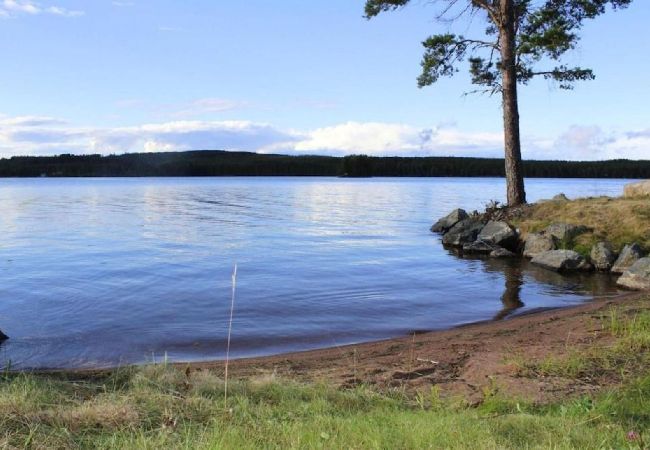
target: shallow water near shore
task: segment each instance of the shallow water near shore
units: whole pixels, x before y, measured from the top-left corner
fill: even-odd
[[[0,179],[0,329],[12,338],[0,345],[0,365],[17,369],[105,367],[156,360],[193,361],[224,358],[229,313],[231,272],[236,261],[238,270],[231,354],[235,357],[257,356],[364,342],[492,319],[499,320],[535,309],[575,305],[596,297],[614,296],[618,291],[607,275],[562,276],[534,267],[522,260],[461,259],[441,246],[440,237],[429,232],[430,224],[456,207],[481,210],[490,199],[503,200],[504,180],[489,178],[386,178],[364,179],[311,178],[208,178]],[[530,202],[564,192],[570,197],[621,194],[625,180],[561,179],[527,179]]]

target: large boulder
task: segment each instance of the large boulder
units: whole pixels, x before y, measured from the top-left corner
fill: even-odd
[[[646,257],[638,260],[626,271],[619,278],[617,282],[619,285],[627,288],[639,290],[650,290],[650,257]]]
[[[566,271],[589,270],[593,267],[578,253],[571,250],[553,250],[551,251],[543,252],[534,257],[531,262],[534,264],[550,270],[559,271],[557,272]]]
[[[9,338],[8,337],[7,335],[6,335],[0,330],[0,343],[1,343]]]
[[[478,240],[494,244],[501,247],[513,249],[517,246],[518,238],[517,232],[505,221],[488,221],[486,225],[482,229],[477,237]]]
[[[560,241],[567,242],[579,235],[589,231],[587,227],[579,225],[575,225],[566,223],[553,223],[544,230],[544,234],[551,236],[555,238]]]
[[[462,220],[456,224],[446,233],[444,235],[442,240],[443,244],[457,247],[461,247],[466,243],[470,243],[475,241],[479,233],[482,229],[484,225],[480,220],[470,217]]]
[[[462,209],[454,209],[451,213],[437,221],[431,228],[431,232],[441,233],[445,233],[450,229],[456,224],[462,220],[463,220],[469,217],[466,211]]]
[[[532,233],[527,236],[525,243],[523,254],[525,257],[532,258],[538,255],[538,254],[557,249],[557,243],[555,238],[549,235],[538,233]]]
[[[624,197],[635,197],[650,196],[650,180],[647,180],[628,184],[624,186]]]
[[[634,243],[629,245],[625,245],[619,256],[611,268],[611,272],[619,274],[624,272],[628,269],[638,260],[643,257],[643,252],[641,248],[638,244]]]
[[[597,270],[604,271],[609,271],[616,260],[616,255],[610,243],[606,241],[602,241],[595,244],[592,248],[590,253],[590,257],[591,261]]]

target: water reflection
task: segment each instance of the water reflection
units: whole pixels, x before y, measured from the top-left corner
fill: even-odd
[[[449,254],[428,230],[434,219],[461,205],[468,210],[480,208],[488,198],[501,200],[504,190],[503,179],[399,179],[247,178],[148,179],[66,179],[0,180],[0,329],[12,338],[0,347],[0,368],[6,360],[17,368],[53,368],[105,366],[146,361],[167,353],[172,361],[223,358],[229,313],[230,275],[237,260],[239,273],[232,356],[241,357],[277,353],[380,339],[404,334],[411,330],[443,329],[470,322],[508,317],[537,308],[568,306],[614,292],[610,279],[590,275],[566,277],[531,266],[527,261],[464,259]],[[621,193],[624,180],[529,180],[529,198],[549,198],[562,190],[570,197]]]
[[[520,296],[524,281],[519,261],[515,260],[511,260],[506,263],[503,270],[505,282],[505,289],[501,299],[503,307],[494,317],[494,320],[499,320],[506,317],[516,310],[524,306]]]
[[[482,268],[486,273],[497,274],[503,281],[501,298],[502,308],[493,316],[493,320],[501,320],[514,314],[521,308],[526,306],[525,297],[532,292],[526,292],[526,286],[541,289],[544,294],[553,297],[559,297],[578,292],[583,292],[594,298],[602,298],[614,296],[619,293],[614,280],[611,275],[600,273],[587,273],[581,272],[570,274],[564,274],[548,270],[534,265],[524,258],[490,258],[485,256],[467,255],[455,249],[450,249],[449,252],[458,258],[482,262]]]

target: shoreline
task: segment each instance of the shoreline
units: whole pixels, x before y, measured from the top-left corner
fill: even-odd
[[[650,294],[646,292],[627,292],[613,297],[597,298],[579,305],[530,311],[505,320],[490,320],[461,325],[450,329],[431,331],[377,341],[257,357],[233,359],[229,363],[229,375],[234,379],[265,379],[279,377],[307,383],[326,383],[343,388],[364,385],[385,389],[399,388],[413,393],[438,385],[444,395],[463,398],[470,402],[479,402],[487,385],[497,384],[514,397],[521,396],[540,402],[554,401],[567,395],[588,394],[612,382],[607,380],[592,380],[579,384],[561,379],[522,377],[513,363],[517,358],[539,360],[551,355],[560,357],[576,349],[597,345],[607,345],[610,336],[593,324],[615,306],[625,313],[650,308]],[[15,371],[42,375],[58,375],[75,378],[92,378],[139,365],[131,365],[113,368],[37,370]],[[225,360],[210,360],[197,362],[170,362],[169,365],[188,372],[207,371],[223,376]]]

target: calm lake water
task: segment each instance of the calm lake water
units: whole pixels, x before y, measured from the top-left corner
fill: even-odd
[[[264,355],[374,340],[494,318],[501,319],[533,309],[573,305],[600,296],[614,295],[616,290],[608,276],[563,277],[518,261],[461,259],[442,248],[440,237],[429,232],[431,223],[454,208],[480,209],[491,199],[503,200],[505,189],[502,179],[435,178],[413,179],[257,178],[118,178],[109,179],[0,179],[0,329],[12,337],[0,347],[0,366],[11,364],[12,368],[62,368],[108,366],[162,359],[187,361],[224,358],[233,265],[239,264],[231,352],[236,357]],[[526,181],[530,201],[565,192],[568,196],[621,195],[624,180],[573,180],[535,179]]]

